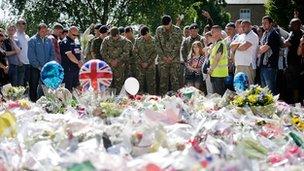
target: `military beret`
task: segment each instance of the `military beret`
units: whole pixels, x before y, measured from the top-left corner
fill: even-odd
[[[230,22],[225,26],[228,27],[236,28],[235,24],[233,22]]]
[[[99,32],[102,33],[107,33],[108,31],[108,27],[106,25],[102,25],[99,29]]]
[[[189,29],[198,29],[199,28],[197,24],[195,23],[194,23],[190,25]]]
[[[94,28],[94,29],[98,29],[99,30],[102,25],[100,24],[96,24]]]
[[[142,26],[140,30],[140,34],[143,36],[147,34],[148,32],[149,34],[149,28],[146,26]]]
[[[172,20],[170,16],[168,15],[164,15],[162,18],[162,24],[165,25],[169,25]]]
[[[124,33],[125,29],[124,31],[124,27],[120,26],[118,29],[120,34]]]
[[[133,28],[130,26],[126,26],[128,27],[125,27],[124,31],[125,33],[132,32],[133,32]]]

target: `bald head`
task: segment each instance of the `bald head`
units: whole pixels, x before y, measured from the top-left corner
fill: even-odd
[[[76,39],[79,35],[79,31],[77,27],[75,26],[71,26],[69,29],[68,36],[72,39]]]

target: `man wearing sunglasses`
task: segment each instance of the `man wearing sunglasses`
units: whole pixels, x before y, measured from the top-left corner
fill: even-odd
[[[79,71],[83,63],[81,60],[81,51],[80,44],[75,41],[78,38],[79,34],[78,28],[76,26],[72,26],[69,30],[68,34],[60,43],[60,50],[62,59],[61,63],[64,69],[64,79],[65,87],[72,92],[73,88],[77,88],[80,85],[79,80]]]
[[[29,36],[25,33],[26,29],[26,21],[23,19],[19,19],[17,22],[16,27],[17,25],[17,32],[15,33],[15,37],[18,41],[20,45],[20,51],[18,54],[19,61],[20,61],[22,65],[20,67],[21,72],[20,75],[21,75],[20,77],[24,78],[22,82],[24,83],[21,83],[25,86],[27,86],[29,77],[29,72],[30,68],[28,56],[27,54],[28,50],[28,46]]]

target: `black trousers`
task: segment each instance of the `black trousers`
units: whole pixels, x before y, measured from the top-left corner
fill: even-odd
[[[211,82],[213,90],[213,92],[218,94],[222,96],[223,96],[226,91],[225,81],[225,77],[221,78],[213,77],[211,77]]]
[[[30,66],[29,71],[29,95],[30,99],[32,102],[36,102],[43,94],[41,86],[40,87],[39,85],[40,79],[40,70],[32,66]],[[39,88],[37,87],[39,86]]]
[[[64,78],[65,88],[72,92],[73,88],[77,88],[80,84],[79,79],[79,70],[68,70],[64,72]]]

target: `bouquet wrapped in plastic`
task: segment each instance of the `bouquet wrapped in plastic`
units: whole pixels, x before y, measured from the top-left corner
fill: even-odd
[[[21,99],[23,97],[25,90],[25,88],[21,86],[22,87],[14,87],[10,84],[6,84],[8,85],[3,86],[2,91],[2,93],[5,99],[8,100],[13,100],[13,101]]]
[[[255,85],[251,85],[249,89],[245,91],[240,94],[235,96],[233,101],[231,102],[234,106],[243,108],[244,107],[250,107],[252,111],[255,115],[266,116],[270,116],[275,114],[276,112],[276,105],[275,105],[278,98],[278,96],[273,96],[269,89],[266,87],[267,88],[262,88],[259,86]]]

